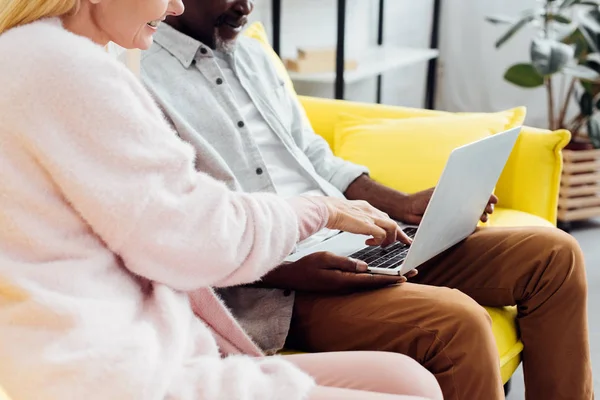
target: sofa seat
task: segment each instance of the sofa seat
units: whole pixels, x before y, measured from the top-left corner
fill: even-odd
[[[491,227],[523,227],[527,226],[530,227],[534,226],[547,227],[554,227],[553,224],[541,217],[525,212],[507,208],[497,207],[494,212],[490,217],[489,221],[483,225]]]

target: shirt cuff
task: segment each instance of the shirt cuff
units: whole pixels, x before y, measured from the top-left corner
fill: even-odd
[[[341,193],[345,193],[348,188],[356,179],[362,175],[368,175],[371,173],[367,167],[349,162],[350,161],[343,161],[343,165],[340,165],[335,173],[331,178],[329,182],[338,189]]]

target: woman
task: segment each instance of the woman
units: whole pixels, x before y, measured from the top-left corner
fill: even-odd
[[[284,358],[263,356],[209,287],[236,285],[255,281],[283,260],[297,242],[325,227],[372,235],[371,243],[389,243],[401,235],[393,221],[368,205],[327,198],[298,198],[286,201],[272,195],[233,193],[221,184],[194,170],[194,152],[169,129],[155,104],[132,74],[102,50],[109,40],[128,48],[149,48],[158,21],[184,11],[180,0],[4,0],[0,14],[0,227],[0,381],[14,400],[75,399],[259,399],[409,399],[401,393],[439,400],[441,393],[433,377],[412,360],[395,354],[366,353],[309,355]]]

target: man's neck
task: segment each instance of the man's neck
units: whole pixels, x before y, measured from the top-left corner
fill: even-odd
[[[193,29],[189,28],[186,24],[184,24],[180,18],[173,17],[169,17],[166,21],[168,25],[183,34],[197,41],[214,50],[216,49],[216,43],[214,37],[209,37],[207,38],[202,35],[198,34],[198,32]]]

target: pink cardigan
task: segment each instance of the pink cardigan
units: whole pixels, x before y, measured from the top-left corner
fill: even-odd
[[[65,31],[58,19],[48,19],[12,30],[0,36],[0,268],[0,383],[15,400],[220,399],[293,400],[305,398],[314,383],[311,378],[281,358],[255,358],[262,355],[209,287],[236,285],[255,281],[283,260],[296,243],[322,228],[327,220],[326,208],[302,197],[288,202],[273,195],[232,193],[222,184],[194,170],[194,150],[176,137],[145,90],[130,72],[91,41]]]

